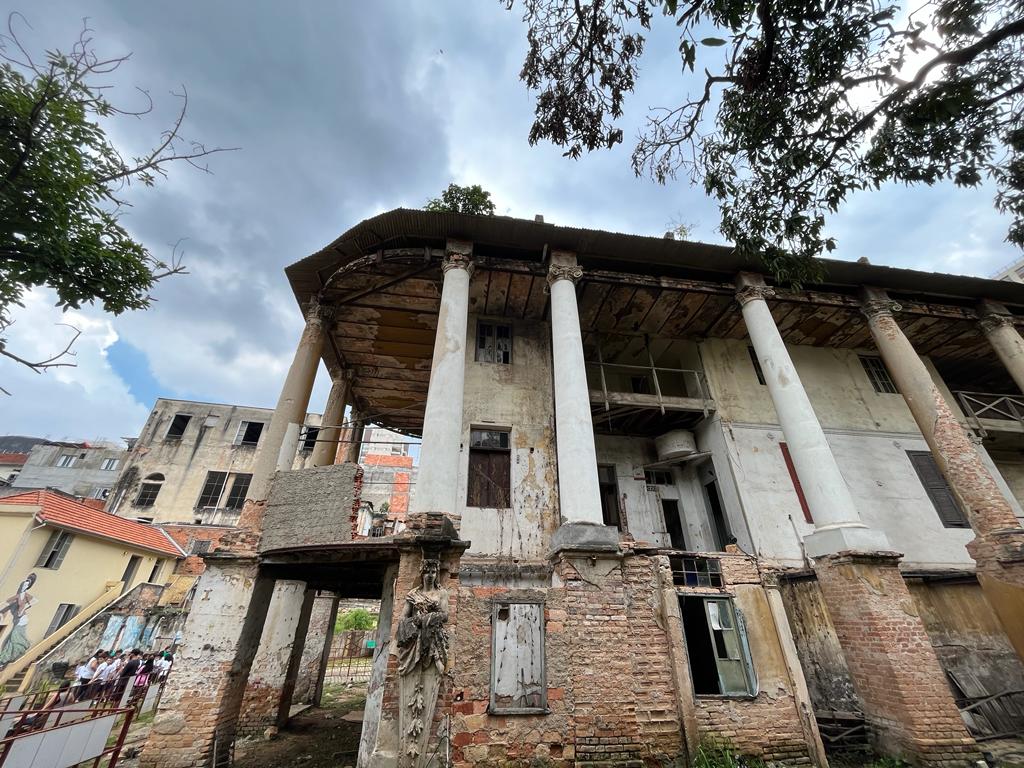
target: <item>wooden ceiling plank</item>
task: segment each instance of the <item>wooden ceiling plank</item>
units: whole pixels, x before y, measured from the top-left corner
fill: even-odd
[[[505,314],[511,275],[506,272],[491,272],[486,305],[486,313],[492,316],[503,317]]]
[[[662,328],[666,323],[684,296],[682,292],[676,291],[662,290],[654,304],[640,325],[639,331],[656,336],[660,334]]]
[[[529,291],[529,295],[524,313],[524,319],[539,321],[544,319],[548,300],[546,278],[534,276],[532,280]]]
[[[525,318],[525,316],[531,285],[533,279],[530,275],[520,274],[510,274],[510,281],[508,291],[506,314],[519,319]]]
[[[684,330],[690,323],[703,306],[709,299],[709,294],[694,292],[684,294],[660,330],[660,335],[670,338],[681,338]]]
[[[633,332],[639,331],[644,321],[661,294],[661,290],[642,287],[636,290],[624,311],[616,327]]]
[[[603,306],[594,320],[594,326],[603,331],[612,331],[619,327],[620,320],[625,314],[627,308],[637,289],[632,286],[614,286],[606,298]]]
[[[600,312],[606,297],[611,291],[612,286],[601,283],[585,282],[579,295],[578,306],[581,329],[593,329],[595,325],[595,320]]]

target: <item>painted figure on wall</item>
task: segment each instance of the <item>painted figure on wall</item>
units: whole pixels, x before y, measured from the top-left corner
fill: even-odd
[[[11,629],[0,644],[0,671],[26,652],[30,644],[27,636],[28,612],[36,601],[29,591],[36,581],[35,573],[30,573],[20,585],[17,594],[7,599],[0,608],[0,617],[5,613],[10,613]]]

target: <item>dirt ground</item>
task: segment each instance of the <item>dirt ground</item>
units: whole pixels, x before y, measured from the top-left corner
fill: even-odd
[[[236,746],[234,768],[342,768],[355,765],[361,729],[361,712],[365,703],[365,687],[325,686],[323,707],[307,709],[292,717],[287,727],[272,740],[255,740],[239,742]]]

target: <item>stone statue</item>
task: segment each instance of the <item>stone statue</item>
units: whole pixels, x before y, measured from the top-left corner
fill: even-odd
[[[449,616],[449,602],[448,591],[440,585],[440,560],[438,555],[424,553],[421,569],[421,584],[411,589],[406,597],[404,612],[397,629],[396,638],[399,678],[401,752],[398,765],[414,767],[425,763],[424,757],[442,676],[447,668],[449,640],[446,626]]]

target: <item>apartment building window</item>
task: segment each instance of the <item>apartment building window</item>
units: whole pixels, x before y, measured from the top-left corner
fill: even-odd
[[[264,422],[246,421],[241,421],[234,443],[237,445],[250,446],[257,446],[264,427]]]
[[[77,614],[79,609],[76,605],[72,604],[60,603],[51,622],[46,631],[44,637],[49,636],[73,618]]]
[[[209,507],[217,507],[226,484],[227,476],[227,472],[212,471],[208,471],[205,482],[196,504],[197,509]]]
[[[211,543],[209,540],[193,540],[190,549],[190,554],[197,555],[205,554],[210,551]]]
[[[875,392],[879,393],[896,394],[898,391],[882,359],[878,356],[858,355],[859,359],[863,368],[869,379]]]
[[[657,485],[668,486],[673,485],[672,473],[668,470],[660,469],[644,470],[645,483],[649,486],[659,486]]]
[[[969,528],[970,524],[934,459],[930,451],[906,451],[907,455],[917,474],[943,525],[948,528]]]
[[[163,559],[157,559],[151,571],[148,581],[148,583],[158,583],[157,580],[159,578],[160,572],[163,566]]]
[[[103,500],[107,499],[109,494],[110,489],[105,487],[96,487],[91,490],[90,494],[90,498],[94,499]]]
[[[495,602],[492,606],[492,641],[490,697],[489,712],[493,714],[529,714],[544,713],[547,708],[546,687],[544,604],[539,602]]]
[[[74,466],[78,458],[78,456],[74,454],[62,454],[58,460],[57,467],[62,468],[70,468]]]
[[[792,459],[788,446],[785,442],[780,442],[779,445],[783,458],[802,511],[805,522],[813,524],[814,521]]]
[[[510,325],[482,322],[478,322],[477,331],[476,361],[503,364],[510,364],[512,351],[512,330]]]
[[[248,492],[252,476],[251,474],[235,474],[233,480],[225,505],[226,509],[237,510],[243,507],[246,496]]]
[[[601,501],[603,523],[608,526],[612,526],[621,529],[621,518],[619,504],[617,479],[614,465],[598,465],[599,492]]]
[[[748,352],[757,380],[760,385],[766,385],[766,381],[762,367],[753,346],[747,346]]]
[[[139,491],[133,506],[142,507],[149,507],[154,505],[163,483],[165,479],[163,474],[159,473],[154,473],[147,476],[141,484]]]
[[[695,693],[699,695],[752,696],[757,694],[757,682],[742,616],[735,608],[731,598],[706,598],[693,595],[679,595],[683,624]]]
[[[511,507],[510,480],[511,453],[510,448],[510,434],[507,430],[483,429],[472,429],[470,440],[468,486],[467,491],[467,507],[507,508]]]
[[[306,451],[311,451],[315,448],[320,428],[313,426],[303,426],[304,433],[302,439],[301,450]]]
[[[107,458],[102,461],[100,469],[106,471],[113,471],[118,469],[119,463],[119,459],[115,458]]]
[[[59,569],[68,551],[74,537],[71,533],[61,530],[54,530],[50,535],[34,567],[54,570]]]
[[[165,437],[166,440],[180,440],[187,428],[191,420],[192,416],[188,414],[176,414],[172,420]]]

